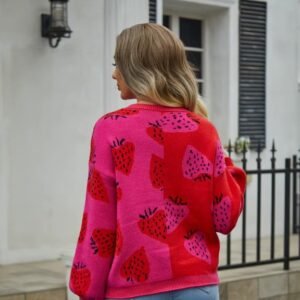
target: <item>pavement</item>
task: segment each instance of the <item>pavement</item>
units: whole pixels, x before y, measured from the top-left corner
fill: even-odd
[[[18,264],[0,266],[0,300],[63,300],[67,299],[66,279],[68,275],[68,270],[63,259],[46,261]],[[219,272],[221,283],[221,299],[227,300],[256,299],[273,299],[274,288],[268,287],[268,278],[272,278],[271,283],[276,287],[276,279],[278,282],[277,286],[281,289],[277,293],[283,293],[281,299],[300,299],[300,260],[290,261],[290,272],[288,273],[283,270],[283,263],[277,263],[252,267],[223,270]],[[231,248],[231,257],[232,263],[238,263],[241,258],[241,241],[233,241]],[[247,261],[255,260],[256,256],[256,240],[247,240]],[[245,297],[235,296],[234,292],[238,283],[249,288],[250,284],[254,286],[249,291],[249,298]],[[292,255],[299,255],[299,235],[291,235],[290,251]],[[270,241],[264,238],[261,243],[261,260],[269,258]],[[276,237],[275,257],[282,257],[283,249],[283,241],[282,237]],[[220,264],[223,265],[226,261],[226,240],[221,242]],[[283,296],[288,294],[290,290],[294,291],[295,298],[284,298]]]

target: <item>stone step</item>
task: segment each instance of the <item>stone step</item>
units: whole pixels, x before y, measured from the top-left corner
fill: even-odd
[[[56,260],[54,261],[48,261],[38,262],[0,266],[0,300],[67,300],[66,278],[67,270],[62,260]]]

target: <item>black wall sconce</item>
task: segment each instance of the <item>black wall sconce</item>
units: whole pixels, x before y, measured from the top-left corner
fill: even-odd
[[[56,48],[59,44],[61,38],[70,38],[72,31],[68,25],[68,21],[67,4],[68,0],[49,0],[51,4],[51,15],[43,14],[41,16],[41,23],[42,37],[48,38],[49,44],[52,48]]]

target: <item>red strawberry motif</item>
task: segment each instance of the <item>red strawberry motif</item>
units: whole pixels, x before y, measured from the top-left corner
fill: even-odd
[[[88,182],[88,191],[91,196],[96,200],[99,200],[105,202],[109,202],[108,193],[101,176],[99,172],[94,168],[90,171]]]
[[[154,154],[153,154],[151,158],[150,165],[150,177],[152,184],[154,188],[162,189],[164,185],[164,166],[163,159]]]
[[[80,233],[78,239],[78,243],[82,243],[84,240],[86,233],[87,227],[88,217],[87,213],[84,213],[83,215],[81,227]]]
[[[120,275],[128,281],[131,281],[132,283],[137,282],[141,283],[146,281],[148,279],[150,270],[149,263],[144,247],[142,247],[136,251],[126,260],[121,268],[120,273]]]
[[[116,184],[116,191],[117,201],[120,201],[122,197],[122,189],[120,187],[118,181]]]
[[[90,244],[92,249],[94,250],[94,254],[98,254],[100,256],[105,258],[110,257],[114,254],[115,249],[116,237],[116,233],[114,230],[106,229],[95,229],[90,240]]]
[[[73,265],[72,270],[71,268],[70,283],[71,287],[74,292],[75,293],[81,297],[85,296],[85,295],[89,288],[91,283],[91,274],[90,270],[86,268],[84,264],[79,262],[79,263]]]
[[[123,244],[123,238],[119,222],[117,223],[116,236],[116,252],[115,250],[116,255],[119,255],[121,251]]]
[[[140,215],[140,219],[138,223],[138,225],[141,231],[152,238],[156,239],[163,242],[166,242],[167,227],[166,222],[166,215],[164,210],[158,210],[158,208],[154,208],[152,211],[149,207],[148,212],[146,209],[144,215]]]
[[[131,171],[134,159],[134,152],[135,148],[133,143],[129,142],[125,142],[125,138],[120,140],[116,139],[117,140],[113,142],[113,147],[112,152],[113,158],[115,165],[116,170],[117,170],[125,174],[125,175],[129,175],[130,171]]]
[[[128,117],[129,116],[137,114],[139,111],[135,109],[123,108],[125,109],[121,109],[114,112],[109,113],[104,116],[104,119],[111,118],[112,120],[116,120],[120,118],[124,119]]]
[[[149,122],[150,127],[147,127],[146,131],[148,135],[160,144],[164,145],[163,144],[164,142],[164,137],[162,128],[158,121],[154,122],[156,123],[151,123]]]

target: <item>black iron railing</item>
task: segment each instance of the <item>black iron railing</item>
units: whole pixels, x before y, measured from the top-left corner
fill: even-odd
[[[240,260],[232,262],[232,239],[231,235],[227,235],[226,248],[226,263],[220,265],[219,270],[252,266],[283,262],[284,269],[288,271],[290,261],[300,259],[300,158],[295,155],[291,158],[286,158],[284,168],[277,168],[275,153],[276,152],[275,143],[273,142],[271,150],[270,168],[262,168],[262,160],[261,156],[262,150],[259,144],[257,148],[256,165],[256,169],[248,169],[247,150],[245,145],[240,153],[242,166],[248,176],[256,176],[257,180],[256,191],[256,228],[255,241],[256,247],[255,254],[255,258],[248,256],[247,241],[247,189],[245,193],[245,204],[241,219]],[[270,232],[268,237],[270,253],[268,258],[262,258],[261,244],[262,238],[261,230],[262,212],[262,201],[269,201],[270,205]],[[277,238],[275,224],[276,226],[276,204],[278,199],[284,202],[282,231],[283,233],[283,249],[280,249],[281,255],[276,254],[276,248],[275,243]],[[270,176],[270,199],[266,199],[266,196],[262,192],[262,178],[266,176]],[[291,255],[290,250],[290,236],[298,234],[297,254]],[[284,196],[278,196],[275,191],[280,183],[284,192]],[[227,148],[230,157],[234,151],[233,147],[230,142]],[[284,176],[284,182],[277,180],[278,176]]]

